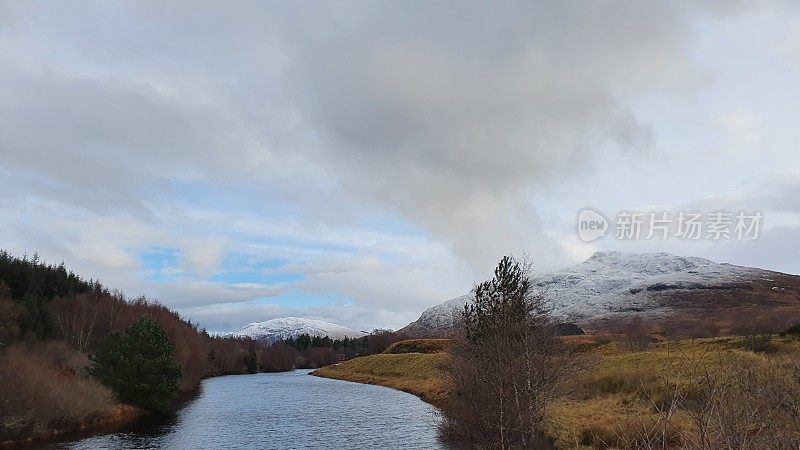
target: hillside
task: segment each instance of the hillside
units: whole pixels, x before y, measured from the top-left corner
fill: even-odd
[[[563,321],[574,322],[591,329],[607,329],[618,325],[623,321],[638,320],[647,321],[677,319],[685,320],[700,317],[716,320],[722,328],[735,326],[733,316],[756,318],[767,322],[772,316],[783,317],[800,314],[800,276],[791,275],[759,269],[714,262],[703,258],[679,256],[667,253],[640,254],[613,252],[598,252],[584,262],[554,273],[541,275],[536,281],[537,288],[544,296],[553,316]],[[399,331],[418,336],[445,335],[451,329],[454,319],[472,297],[468,294],[447,301],[423,312],[419,319]]]

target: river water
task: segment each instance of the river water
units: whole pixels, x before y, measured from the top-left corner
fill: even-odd
[[[204,380],[200,394],[172,416],[139,424],[132,428],[109,434],[88,437],[75,441],[49,444],[48,448],[71,449],[139,449],[162,448],[191,449],[231,449],[235,448],[292,449],[310,448],[317,449],[436,449],[445,447],[437,438],[438,415],[435,408],[410,394],[382,387],[321,378],[307,375],[308,369],[284,373],[224,376]]]

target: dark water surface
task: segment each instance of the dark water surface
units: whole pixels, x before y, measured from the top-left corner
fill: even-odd
[[[392,449],[427,449],[444,448],[437,438],[438,415],[435,408],[410,394],[382,387],[321,378],[307,375],[307,369],[287,373],[226,376],[204,380],[200,394],[172,417],[139,425],[132,429],[105,435],[94,436],[75,441],[50,444],[49,448],[72,449],[143,449],[147,448],[214,449],[247,448],[282,449],[312,448],[317,449],[365,449],[369,448]]]

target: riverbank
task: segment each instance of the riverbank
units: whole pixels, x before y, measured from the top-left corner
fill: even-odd
[[[118,404],[99,416],[84,420],[61,427],[49,429],[31,430],[30,434],[23,438],[12,439],[0,442],[0,448],[21,447],[57,439],[68,435],[86,432],[99,432],[104,430],[113,431],[133,424],[145,417],[147,412],[130,405]]]
[[[448,339],[413,339],[394,343],[383,352],[379,354],[355,358],[318,369],[310,374],[320,377],[384,386],[410,393],[435,406],[439,406],[446,401],[451,391],[450,383],[446,373],[449,358],[447,351]]]

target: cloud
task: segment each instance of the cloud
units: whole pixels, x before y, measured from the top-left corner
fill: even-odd
[[[201,306],[248,302],[257,299],[265,299],[286,293],[287,287],[281,284],[232,283],[197,281],[189,279],[182,279],[174,282],[158,283],[153,283],[143,286],[148,298],[156,300],[172,308],[180,309]]]
[[[443,2],[424,3],[412,8],[392,3],[348,4],[340,12],[326,7],[310,13],[300,5],[265,9],[245,2],[234,9],[214,8],[219,20],[210,21],[211,14],[186,17],[178,7],[159,10],[121,5],[122,17],[112,9],[97,8],[75,25],[50,18],[39,33],[26,33],[13,26],[0,42],[6,54],[0,80],[8,94],[3,105],[11,118],[0,127],[0,159],[9,167],[35,174],[49,183],[42,193],[102,213],[126,210],[145,217],[177,179],[217,184],[245,178],[262,187],[276,182],[285,193],[330,216],[331,203],[317,200],[321,188],[333,187],[340,192],[332,211],[346,211],[342,204],[367,201],[391,210],[452,245],[459,256],[482,268],[502,254],[522,248],[543,246],[563,259],[564,249],[537,228],[537,212],[528,204],[531,193],[587,169],[607,151],[649,148],[653,139],[651,126],[638,120],[624,98],[653,87],[690,82],[695,73],[686,51],[692,32],[685,9],[667,5],[625,2],[597,7],[553,1],[493,5],[470,1],[455,9]],[[111,23],[143,40],[137,52],[107,30],[93,27],[94,21]],[[41,51],[48,43],[60,50],[50,62],[17,50],[24,45]],[[239,81],[229,83],[217,62],[230,64]],[[202,25],[207,31],[190,42],[180,37]],[[35,5],[18,14],[37,14]]]
[[[463,291],[484,276],[502,254],[531,252],[540,268],[557,268],[588,254],[571,232],[552,219],[567,190],[615,198],[614,184],[645,193],[694,184],[688,177],[652,180],[665,161],[677,161],[670,145],[682,142],[665,132],[693,103],[734,94],[706,94],[716,75],[738,73],[740,59],[709,75],[716,46],[698,54],[698,39],[714,35],[714,20],[752,16],[749,2],[643,2],[631,0],[593,4],[555,0],[506,2],[349,2],[338,4],[240,2],[202,5],[178,1],[156,7],[140,3],[0,3],[0,226],[0,246],[20,253],[36,251],[110,285],[156,298],[220,329],[274,314],[309,314],[357,326],[402,324],[424,308]],[[744,96],[729,104],[714,105],[715,111],[733,111],[718,122],[733,141],[761,146],[759,167],[767,167],[773,136],[770,117]],[[795,181],[741,196],[745,204],[766,204],[789,215],[797,209]],[[280,283],[221,282],[218,276],[237,271],[260,272],[263,261],[282,261],[275,274],[298,273],[303,280]],[[140,254],[156,247],[175,249],[176,263],[160,280],[142,263]],[[291,292],[319,299],[314,306],[277,305],[277,299]],[[698,195],[714,196],[731,190],[714,186]],[[580,184],[586,175],[602,180],[590,188]],[[725,181],[732,176],[718,167],[713,179]],[[666,120],[641,105],[668,110]],[[613,181],[600,178],[605,170],[618,175]],[[788,105],[782,117],[796,116]],[[649,169],[636,175],[637,163]]]
[[[218,270],[221,262],[228,239],[223,236],[204,236],[200,237],[184,238],[181,247],[181,256],[183,264],[189,271],[202,274],[212,274]]]
[[[304,114],[330,152],[326,155],[350,193],[391,207],[454,247],[458,255],[484,268],[504,253],[532,246],[563,254],[563,249],[540,232],[535,212],[527,202],[532,192],[560,182],[587,169],[606,152],[648,149],[654,140],[651,127],[637,119],[625,100],[626,96],[659,86],[677,87],[692,80],[695,71],[687,50],[692,30],[682,10],[663,4],[623,2],[595,7],[564,2],[517,2],[501,6],[471,1],[455,9],[444,3],[430,2],[414,8],[386,4],[370,9],[368,15],[345,32],[328,35],[297,51],[292,67]]]

